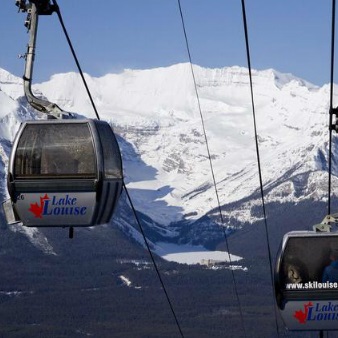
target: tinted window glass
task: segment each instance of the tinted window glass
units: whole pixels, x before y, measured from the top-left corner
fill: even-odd
[[[104,162],[104,173],[105,177],[110,178],[122,178],[122,166],[120,153],[118,145],[114,134],[111,128],[108,123],[102,122],[98,122],[97,126],[103,150]]]
[[[87,177],[95,177],[96,169],[96,165],[95,154],[91,134],[87,123],[79,124],[70,123],[58,124],[47,123],[45,124],[27,124],[19,140],[15,156],[14,171],[16,177],[35,176],[39,175],[44,176]]]
[[[315,288],[325,288],[327,287],[323,284],[327,282],[332,283],[326,288],[332,288],[334,283],[338,288],[338,236],[329,236],[307,237],[291,237],[288,241],[284,253],[283,259],[281,263],[281,269],[280,273],[286,289],[298,290],[309,290]],[[291,285],[298,284],[297,287]]]

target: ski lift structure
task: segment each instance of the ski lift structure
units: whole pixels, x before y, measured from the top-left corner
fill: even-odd
[[[289,232],[284,235],[276,261],[274,282],[277,305],[285,325],[290,330],[316,330],[338,330],[338,232],[330,232],[332,222],[338,223],[338,214],[326,216],[321,224],[313,226],[313,231],[295,231]]]
[[[34,96],[31,89],[32,75],[39,15],[51,15],[55,9],[49,1],[29,1],[22,0],[15,2],[20,10],[28,13],[25,25],[29,30],[30,36],[27,52],[25,56],[26,60],[24,79],[24,93],[31,106],[41,112],[46,114],[46,119],[26,121],[21,125],[14,141],[8,167],[7,183],[10,199],[2,203],[8,224],[19,222],[28,227],[70,227],[69,237],[73,237],[73,227],[81,227],[92,226],[107,223],[111,218],[120,196],[123,184],[123,176],[121,155],[117,141],[112,129],[107,122],[93,119],[78,119],[72,114],[64,111],[55,104],[43,99]]]
[[[122,190],[123,180],[121,154],[113,131],[107,122],[90,119],[76,119],[73,114],[65,112],[55,104],[34,96],[31,87],[38,19],[38,15],[51,15],[55,10],[55,6],[46,0],[18,0],[16,3],[20,11],[29,12],[25,24],[30,33],[24,78],[24,89],[27,99],[31,106],[46,115],[47,120],[27,121],[22,124],[15,139],[8,167],[8,190],[10,197],[3,205],[8,223],[22,222],[25,227],[69,227],[71,238],[73,227],[90,226],[107,223],[112,216]],[[313,231],[293,231],[284,235],[276,261],[274,281],[277,305],[286,327],[290,330],[338,330],[338,232],[330,232],[330,223],[338,221],[338,214],[327,216],[320,225],[315,226]]]

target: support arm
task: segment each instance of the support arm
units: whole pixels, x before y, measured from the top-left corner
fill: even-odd
[[[37,110],[47,114],[50,119],[58,119],[73,118],[72,114],[64,111],[57,105],[46,100],[36,97],[33,93],[31,88],[33,73],[33,69],[35,54],[36,43],[38,24],[38,20],[39,14],[50,14],[54,11],[50,6],[49,1],[34,0],[36,1],[30,1],[30,4],[26,6],[25,1],[16,2],[20,10],[29,12],[26,22],[26,27],[28,28],[30,37],[25,58],[26,62],[23,80],[24,80],[24,93],[30,105]],[[42,6],[43,3],[45,6]]]

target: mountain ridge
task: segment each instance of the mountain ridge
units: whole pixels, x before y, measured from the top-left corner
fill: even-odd
[[[188,232],[196,244],[209,242],[202,238],[198,241],[198,234],[204,233],[203,227],[209,228],[208,222],[219,222],[218,210],[199,109],[200,105],[205,125],[218,192],[227,227],[237,228],[246,223],[252,223],[262,218],[252,211],[260,205],[259,186],[252,122],[252,110],[249,85],[248,70],[237,66],[212,69],[193,65],[199,99],[197,100],[189,63],[147,70],[126,70],[118,74],[110,74],[97,78],[85,75],[101,118],[109,120],[117,134],[122,153],[125,171],[125,180],[137,210],[154,223],[148,232],[150,237],[189,243],[185,227],[191,228]],[[321,202],[326,200],[327,134],[329,86],[318,87],[291,75],[269,69],[261,71],[253,70],[254,98],[262,165],[262,175],[267,202],[299,203],[305,199],[312,199]],[[19,123],[26,118],[42,118],[30,108],[22,97],[23,91],[20,79],[0,69],[0,126],[3,138],[0,143],[6,151],[2,152],[2,166],[6,166],[8,148],[8,142],[12,142]],[[38,95],[42,95],[66,110],[93,117],[93,111],[79,75],[75,73],[53,75],[50,80],[33,86],[33,91]],[[333,165],[333,186],[337,187],[337,164]],[[160,235],[158,225],[167,231],[167,236]],[[156,235],[150,235],[151,228]],[[6,183],[2,179],[2,188]],[[217,234],[219,242],[222,236]],[[212,231],[208,234],[213,237]]]
[[[268,227],[264,227],[252,122],[252,110],[249,85],[245,69],[231,75],[194,66],[199,97],[211,154],[224,223],[220,220],[194,85],[187,64],[169,69],[127,72],[98,79],[86,76],[101,118],[107,120],[114,128],[122,152],[125,182],[158,267],[186,334],[200,337],[241,336],[238,327],[240,320],[238,305],[243,313],[247,330],[256,336],[275,336],[275,322],[273,317],[274,299],[269,270],[268,243],[273,261],[283,235],[290,230],[308,230],[325,216],[327,200],[327,179],[329,86],[317,87],[289,75],[281,75],[272,71],[254,71],[254,94]],[[0,282],[1,334],[29,337],[58,335],[71,337],[80,334],[110,337],[113,332],[120,336],[173,336],[177,333],[139,228],[124,192],[121,197],[112,221],[106,225],[77,229],[73,240],[68,239],[67,228],[29,228],[19,225],[7,226],[0,212],[0,252],[3,275]],[[0,139],[1,197],[7,197],[5,173],[13,139],[22,120],[44,118],[31,109],[23,97],[21,79],[6,74],[3,84],[0,71]],[[58,74],[51,82],[33,85],[33,90],[66,110],[93,118],[93,113],[79,76],[72,73],[68,78]],[[223,263],[210,267],[198,264],[204,259],[215,258]],[[333,162],[333,192],[337,191],[337,164]],[[242,304],[237,304],[233,287],[235,283]],[[334,137],[333,149],[335,158],[338,144]],[[337,199],[333,198],[333,205],[338,205]],[[229,263],[230,254],[234,261]]]

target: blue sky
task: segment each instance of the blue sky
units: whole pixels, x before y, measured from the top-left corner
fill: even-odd
[[[112,72],[119,72],[125,68],[140,69],[160,67],[188,61],[188,55],[186,49],[177,0],[58,0],[62,15],[83,70],[93,76],[100,76]],[[315,0],[285,0],[281,1],[263,0],[246,0],[246,7],[252,68],[257,69],[273,68],[284,73],[291,73],[315,84],[322,85],[330,82],[331,1]],[[193,63],[206,67],[247,66],[241,7],[241,0],[181,0]],[[34,76],[34,82],[47,81],[52,74],[77,70],[56,15],[40,17]],[[0,37],[1,41],[0,66],[17,76],[22,76],[25,62],[16,55],[25,53],[28,40],[28,35],[24,26],[25,14],[17,12],[14,0],[3,0],[0,15]]]

